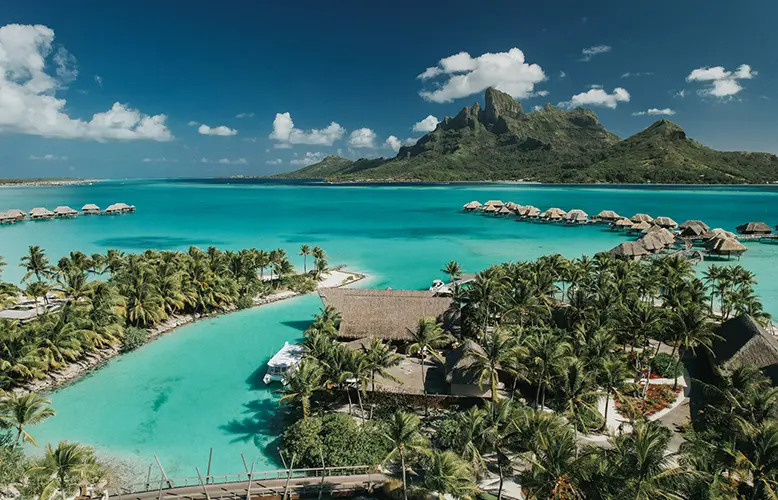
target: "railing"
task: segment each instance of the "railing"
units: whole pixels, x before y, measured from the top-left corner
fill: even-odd
[[[301,487],[312,487],[311,483],[301,485],[292,483],[295,479],[338,477],[345,478],[349,476],[366,475],[370,478],[373,474],[378,479],[384,477],[371,466],[343,466],[345,467],[288,469],[268,471],[245,472],[229,474],[214,474],[203,476],[184,477],[174,478],[165,477],[144,482],[131,484],[121,488],[119,496],[127,494],[164,491],[178,488],[195,487],[200,487],[217,484],[246,483],[252,480],[252,494],[261,495],[263,490],[268,491],[281,491],[285,490],[285,484],[270,486],[259,486],[253,485],[257,481],[289,481],[289,490],[297,490]],[[363,486],[367,481],[340,481],[339,486]],[[311,489],[318,491],[322,486],[317,485]],[[369,478],[367,483],[372,483]]]

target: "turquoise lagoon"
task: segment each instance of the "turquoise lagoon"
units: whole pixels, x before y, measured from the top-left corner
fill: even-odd
[[[472,200],[498,199],[542,207],[582,208],[591,215],[608,208],[628,216],[638,212],[669,216],[679,221],[696,218],[729,230],[742,223],[755,220],[778,224],[778,189],[742,187],[589,187],[492,184],[343,186],[234,180],[148,180],[140,181],[109,181],[86,186],[0,188],[0,210],[67,204],[77,209],[87,202],[103,206],[121,201],[138,206],[136,214],[113,217],[92,217],[24,223],[0,227],[0,253],[9,262],[4,279],[18,281],[24,273],[16,264],[29,245],[43,246],[53,262],[70,251],[103,252],[111,247],[133,252],[145,249],[184,249],[191,245],[237,249],[246,247],[285,248],[299,267],[303,260],[295,255],[302,242],[324,247],[332,265],[345,264],[352,270],[369,273],[370,279],[361,286],[425,289],[434,278],[443,278],[440,268],[452,258],[470,272],[502,261],[530,259],[556,251],[570,258],[606,250],[628,238],[597,226],[573,227],[525,223],[461,213],[460,206]],[[214,449],[213,471],[223,473],[242,471],[241,453],[260,470],[275,468],[278,461],[274,441],[279,431],[280,411],[275,394],[261,383],[262,366],[284,342],[297,340],[321,302],[313,295],[198,322],[173,332],[132,353],[115,359],[89,376],[50,395],[58,415],[32,430],[40,444],[66,439],[89,443],[106,455],[137,466],[138,470],[151,464],[156,453],[170,476],[193,476],[195,464],[205,469],[209,447]],[[758,289],[768,311],[778,315],[778,244],[747,243],[749,250],[740,263],[755,272],[760,282]]]

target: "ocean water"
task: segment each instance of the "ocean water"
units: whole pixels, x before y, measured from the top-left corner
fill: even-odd
[[[86,203],[108,204],[121,201],[138,206],[138,213],[114,217],[90,217],[24,223],[0,227],[0,253],[9,263],[3,278],[17,282],[24,272],[17,264],[29,244],[42,246],[53,262],[70,251],[103,252],[111,247],[133,252],[145,249],[185,249],[190,245],[238,249],[246,247],[285,248],[300,268],[303,259],[295,255],[301,244],[319,245],[328,252],[331,265],[346,264],[349,269],[369,273],[370,279],[362,287],[426,288],[449,260],[457,260],[471,273],[503,261],[531,259],[556,251],[570,258],[609,249],[628,238],[598,226],[576,227],[517,222],[461,212],[461,205],[472,200],[498,199],[541,207],[581,208],[591,215],[608,208],[628,217],[638,212],[669,216],[680,222],[694,218],[730,230],[749,220],[778,224],[778,189],[745,187],[591,187],[484,184],[479,185],[349,186],[228,180],[148,180],[144,181],[112,181],[86,186],[0,188],[0,210],[67,204],[77,209]],[[94,445],[100,453],[146,468],[157,453],[169,476],[195,476],[195,465],[206,468],[209,448],[214,450],[213,472],[225,473],[242,471],[241,453],[260,470],[276,468],[278,460],[274,440],[279,432],[278,396],[260,382],[264,364],[285,342],[297,340],[321,303],[314,294],[185,326],[132,353],[115,359],[99,371],[50,395],[58,415],[31,430],[40,444],[66,439]],[[753,243],[739,263],[755,272],[760,282],[757,288],[768,311],[778,316],[778,244]]]

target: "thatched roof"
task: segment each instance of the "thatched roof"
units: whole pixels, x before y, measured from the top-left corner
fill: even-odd
[[[510,201],[506,203],[505,206],[511,210],[515,210],[516,205],[514,202]]]
[[[73,209],[68,206],[58,206],[53,211],[55,215],[74,215],[78,213],[77,211]]]
[[[742,253],[748,250],[746,247],[736,239],[732,238],[714,238],[708,242],[707,246],[709,250],[715,253]]]
[[[478,375],[473,369],[474,359],[469,353],[474,351],[484,353],[483,349],[477,344],[471,340],[467,340],[461,345],[449,351],[445,357],[445,363],[446,381],[451,384],[478,384]]]
[[[17,209],[11,209],[6,212],[7,216],[8,215],[15,218],[22,218],[26,216],[26,214],[24,211]]]
[[[648,222],[644,221],[639,221],[641,222],[634,223],[631,227],[630,229],[634,231],[642,231],[650,229],[653,225]]]
[[[353,339],[373,336],[386,340],[403,340],[409,338],[409,329],[415,329],[420,318],[431,317],[448,324],[451,318],[446,314],[451,308],[453,298],[434,296],[428,291],[406,290],[389,290],[334,288],[320,289],[319,294],[324,305],[334,307],[342,316],[339,331],[341,338]]]
[[[662,239],[657,234],[653,233],[648,233],[640,238],[637,242],[647,250],[651,252],[661,251],[667,246]]]
[[[485,205],[483,209],[483,212],[488,213],[494,213],[498,211],[500,207],[499,207],[495,205]]]
[[[28,214],[32,217],[43,217],[53,215],[53,212],[52,212],[45,208],[41,207],[37,207],[32,209]]]
[[[660,216],[656,218],[653,222],[658,226],[665,228],[676,228],[678,225],[676,221],[669,217]]]
[[[629,219],[625,217],[621,217],[612,224],[618,227],[631,227],[633,226],[633,222]]]
[[[654,226],[642,232],[647,235],[649,234],[653,235],[658,238],[667,246],[671,246],[675,241],[675,237],[673,233],[666,229],[658,226]]]
[[[498,208],[502,207],[505,204],[500,200],[488,200],[485,204],[485,206],[495,206]]]
[[[16,218],[10,215],[5,212],[0,212],[0,221],[15,219]]]
[[[529,217],[535,217],[539,216],[540,212],[538,208],[531,205],[526,205],[519,210],[519,214],[522,216]]]
[[[617,257],[627,257],[631,258],[646,255],[649,253],[639,242],[633,242],[624,242],[618,245],[609,251],[610,254]]]
[[[597,214],[596,218],[602,220],[614,220],[614,221],[621,218],[615,211],[609,210],[604,210]]]
[[[733,233],[727,231],[722,228],[716,228],[708,231],[702,235],[703,240],[708,240],[716,238],[736,238],[737,236]]]
[[[483,205],[479,202],[474,200],[468,203],[463,206],[463,209],[470,210],[480,209]],[[82,210],[86,210],[86,205]]]
[[[636,223],[642,222],[646,222],[648,223],[653,222],[654,219],[650,216],[650,215],[642,213],[639,213],[634,215],[629,219]]]
[[[87,204],[83,206],[81,210],[84,211],[98,211],[101,209],[95,204]]]
[[[778,339],[767,332],[748,315],[741,315],[725,322],[716,330],[721,339],[715,339],[712,345],[713,363],[720,369],[729,370],[737,366],[751,366],[761,369],[774,368],[778,363]]]
[[[741,225],[736,228],[736,231],[741,234],[770,234],[772,230],[766,223],[762,222],[748,222],[748,223]]]
[[[507,215],[515,213],[506,205],[506,206],[501,207],[497,212],[498,214],[503,215]]]
[[[691,226],[701,226],[703,229],[703,233],[708,231],[711,228],[701,220],[688,220],[679,225],[679,229],[683,230],[684,229]]]
[[[566,213],[565,211],[557,207],[553,207],[548,209],[539,216],[542,218],[547,218],[553,220],[557,220],[561,219],[565,217]]]
[[[584,211],[580,209],[573,209],[568,211],[565,217],[568,220],[573,221],[584,220],[588,219],[588,214]]]

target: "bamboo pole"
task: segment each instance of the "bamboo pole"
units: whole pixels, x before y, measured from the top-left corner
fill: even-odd
[[[211,446],[209,453],[209,459],[207,468],[206,479],[206,484],[209,484],[210,479],[211,475],[211,468],[213,452],[213,448]]]
[[[288,489],[292,474],[292,470],[296,456],[293,454],[288,471],[286,485],[285,483],[284,496],[283,494],[282,500],[286,500],[287,499]]]
[[[280,448],[277,448],[277,452],[278,451],[284,467],[284,469],[288,469],[286,462],[283,456],[283,454]]]
[[[240,454],[241,456],[245,471],[247,474],[249,471],[249,469],[247,465],[244,454],[241,452]]]
[[[322,494],[323,492],[324,482],[326,474],[326,465],[324,461],[323,453],[321,445],[320,446],[320,456],[322,464],[322,478],[321,480],[319,492],[318,499],[321,500]]]
[[[197,472],[199,482],[201,486],[202,487],[207,500],[211,500],[208,491],[200,473],[199,468],[198,466],[195,467]]]
[[[247,493],[246,500],[250,500],[251,496],[251,489],[253,480],[254,464],[253,462],[249,473],[249,477],[247,489]]]
[[[148,470],[146,485],[146,490],[149,490],[150,486],[150,478],[152,467],[152,466],[150,463]]]
[[[168,486],[172,488],[172,481],[169,480],[165,472],[161,463],[156,454],[154,454],[154,457],[160,469],[162,476],[162,481],[167,482]]]

